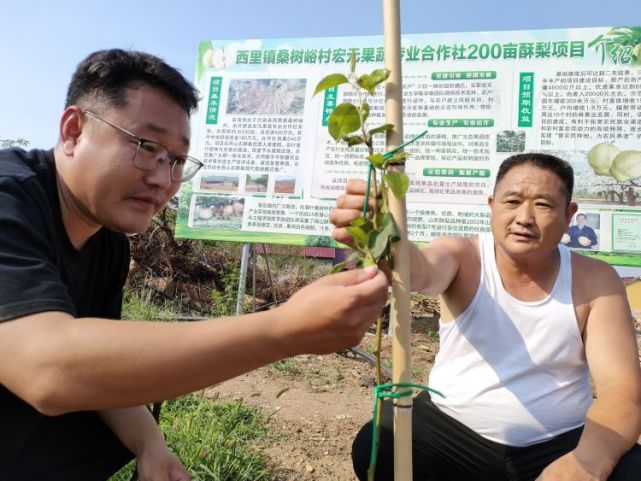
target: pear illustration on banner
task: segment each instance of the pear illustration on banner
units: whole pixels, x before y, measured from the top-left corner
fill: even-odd
[[[616,155],[609,170],[610,174],[619,182],[621,182],[641,177],[641,151],[631,150],[625,150]]]
[[[588,154],[588,162],[596,175],[609,176],[610,172],[609,170],[612,164],[613,160],[619,152],[619,150],[612,142],[602,142],[591,148]]]
[[[620,151],[612,142],[602,142],[592,147],[588,153],[588,162],[596,175],[607,176],[611,176],[618,182],[623,182],[641,177],[641,151],[635,150],[628,150]]]

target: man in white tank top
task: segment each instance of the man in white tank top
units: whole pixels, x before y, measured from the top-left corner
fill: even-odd
[[[445,393],[444,400],[421,392],[415,400],[413,414],[413,463],[415,480],[611,480],[637,480],[641,469],[641,446],[635,443],[641,434],[641,374],[631,316],[623,286],[615,271],[606,263],[573,253],[559,243],[578,207],[572,200],[573,176],[571,165],[551,155],[522,153],[505,160],[499,170],[493,195],[489,199],[492,232],[476,237],[438,239],[422,250],[411,245],[411,290],[441,297],[440,349],[430,376],[430,386]],[[344,227],[359,216],[366,188],[363,181],[351,181],[330,217],[335,227],[334,238],[349,245],[351,238]],[[393,453],[389,406],[386,405],[376,479],[393,480]],[[355,438],[352,455],[357,476],[365,480],[371,446],[371,422]],[[593,402],[589,374],[592,378],[597,396]]]

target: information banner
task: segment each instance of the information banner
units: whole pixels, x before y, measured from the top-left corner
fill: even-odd
[[[524,152],[552,153],[570,162],[575,170],[575,199],[580,209],[562,242],[616,265],[641,266],[641,27],[403,35],[402,39],[404,132],[407,140],[427,130],[427,134],[410,146],[406,170],[411,182],[407,200],[409,237],[412,241],[427,242],[442,235],[470,235],[489,230],[489,209],[487,205],[499,164],[508,156]],[[332,245],[328,215],[349,178],[367,176],[366,148],[339,145],[327,134],[327,120],[334,107],[345,101],[358,102],[347,85],[312,96],[317,83],[329,73],[348,73],[350,53],[357,55],[357,74],[383,67],[383,37],[326,38],[204,41],[199,44],[196,85],[202,95],[198,112],[192,118],[192,154],[206,165],[182,190],[176,232],[178,237],[303,245]],[[384,123],[384,91],[381,85],[369,100],[371,128]],[[377,149],[383,151],[381,135]]]

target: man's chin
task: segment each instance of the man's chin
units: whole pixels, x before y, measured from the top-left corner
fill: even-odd
[[[540,249],[540,244],[536,239],[532,238],[508,239],[504,244],[504,248],[509,252],[516,255],[521,254],[527,254],[536,251]]]
[[[151,223],[151,218],[146,219],[130,219],[132,220],[119,219],[119,220],[105,225],[105,227],[112,231],[124,234],[138,234],[144,232],[148,228]]]

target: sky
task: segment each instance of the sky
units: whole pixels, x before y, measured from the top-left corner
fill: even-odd
[[[96,50],[114,47],[147,51],[163,58],[170,64],[180,69],[190,81],[194,79],[198,42],[202,40],[216,40],[383,35],[382,0],[321,0],[316,2],[301,0],[158,0],[154,1],[118,0],[0,0],[2,27],[0,33],[0,139],[26,138],[34,148],[52,148],[57,140],[58,121],[62,110],[68,82],[75,67],[86,55]],[[617,26],[640,23],[638,0],[615,0],[605,3],[592,0],[459,0],[453,1],[401,0],[401,29],[403,33],[470,32],[482,31]]]

